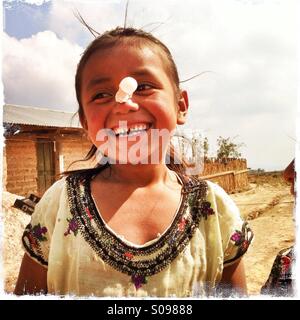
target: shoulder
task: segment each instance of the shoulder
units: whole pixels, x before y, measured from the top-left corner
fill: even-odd
[[[212,216],[211,223],[214,224],[221,233],[223,237],[230,239],[232,235],[238,232],[244,233],[249,231],[248,225],[244,222],[239,209],[233,200],[227,192],[221,187],[215,183],[208,181],[204,181],[207,186],[207,190],[205,199],[204,203],[204,207],[209,207]]]
[[[201,177],[191,176],[183,176],[181,177],[184,181],[186,189],[192,190],[196,187],[206,189],[207,191],[207,195],[210,196],[227,199],[230,198],[229,196],[224,189],[217,184],[210,181],[201,179]]]
[[[63,190],[66,184],[66,177],[62,177],[64,178],[61,178],[52,184],[46,191],[43,196],[43,198],[52,196],[58,194],[60,194]]]
[[[228,201],[232,201],[232,200],[226,191],[221,187],[217,184],[206,180],[208,191],[208,196],[213,197],[219,200]]]
[[[47,189],[38,203],[36,204],[34,212],[32,216],[34,218],[44,216],[44,217],[49,216],[55,215],[57,210],[61,203],[62,199],[66,199],[66,191],[65,193],[66,187],[65,189],[66,183],[66,178],[62,178],[53,183],[52,186]]]
[[[216,184],[210,181],[206,181],[208,187],[207,188],[207,199],[215,206],[217,211],[219,215],[228,215],[228,214],[235,217],[236,218],[240,218],[240,212],[237,206],[233,200],[230,196],[223,188]]]
[[[66,183],[66,179],[67,178],[63,177],[52,184],[45,192],[38,203],[36,205],[33,212],[32,217],[33,220],[50,219],[51,221],[56,217],[59,207],[66,207],[68,201]]]
[[[247,222],[243,221],[239,209],[232,199],[222,187],[210,181],[202,180],[200,178],[196,178],[201,189],[206,190],[205,195],[203,193],[203,198],[199,197],[198,199],[200,216],[206,218],[202,220],[203,226],[209,236],[214,238],[214,245],[216,250],[220,250],[224,265],[229,266],[238,260],[247,250],[253,238],[253,234]]]
[[[210,216],[215,216],[214,222],[228,225],[232,224],[241,223],[241,218],[239,209],[231,198],[222,187],[210,181],[204,180],[198,177],[190,176],[184,176],[184,185],[185,191],[188,195],[189,199],[189,205],[206,217]]]
[[[67,194],[63,191],[66,189],[66,178],[64,177],[55,182],[46,190],[41,199],[37,204],[35,208],[35,210],[40,207],[45,206],[49,207],[49,205],[53,205],[61,200],[62,196],[64,196]]]

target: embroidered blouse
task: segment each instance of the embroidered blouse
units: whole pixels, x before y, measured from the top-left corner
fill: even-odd
[[[29,225],[25,229],[22,239],[25,250],[30,257],[47,269],[47,277],[48,293],[62,295],[67,294],[79,296],[122,297],[183,297],[213,295],[222,275],[223,268],[237,261],[247,250],[253,236],[248,224],[241,219],[238,208],[222,188],[213,183],[190,177],[180,176],[182,187],[181,203],[171,224],[162,235],[142,245],[136,245],[119,236],[105,223],[97,209],[91,193],[90,184],[92,177],[88,170],[84,173],[73,174],[56,182],[49,188],[36,206]]]

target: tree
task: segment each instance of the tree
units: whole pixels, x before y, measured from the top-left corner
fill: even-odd
[[[233,142],[233,138],[234,139],[237,137],[232,138],[228,137],[229,138],[224,138],[220,136],[219,136],[217,140],[218,148],[217,153],[217,157],[218,159],[235,158],[239,158],[241,157],[241,153],[239,152],[239,148],[245,145],[244,143],[237,144]]]
[[[209,138],[205,137],[202,144],[204,156],[204,158],[207,158],[208,156],[209,146],[208,139]]]

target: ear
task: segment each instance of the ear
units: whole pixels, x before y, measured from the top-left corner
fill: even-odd
[[[187,91],[183,90],[180,93],[180,95],[178,103],[177,122],[177,124],[181,125],[185,123],[187,115],[187,111],[189,106],[188,96]]]

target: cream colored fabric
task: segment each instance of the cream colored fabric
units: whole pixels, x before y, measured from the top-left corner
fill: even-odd
[[[45,228],[43,241],[39,242],[39,250],[34,250],[35,254],[25,246],[28,254],[36,261],[42,263],[35,257],[41,255],[44,261],[48,263],[48,292],[52,294],[72,294],[80,296],[121,297],[142,297],[146,296],[157,297],[181,297],[210,295],[211,291],[220,280],[222,275],[224,261],[229,261],[236,256],[238,247],[231,238],[235,232],[241,230],[243,222],[240,216],[238,208],[224,190],[215,184],[208,182],[208,192],[207,199],[211,204],[214,214],[200,220],[200,224],[186,248],[174,259],[170,265],[160,272],[147,278],[147,283],[140,288],[136,289],[129,276],[112,268],[102,260],[88,244],[80,232],[67,234],[69,222],[72,217],[67,200],[66,180],[63,178],[55,183],[45,194],[38,204],[32,216],[31,225]]]

